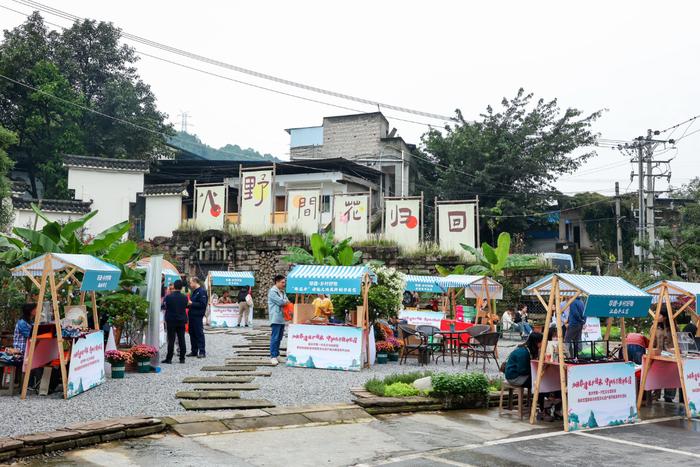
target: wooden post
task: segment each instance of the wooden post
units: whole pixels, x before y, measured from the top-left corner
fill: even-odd
[[[643,364],[639,391],[637,403],[638,414],[639,413],[643,400],[645,385],[648,373],[653,357],[651,356],[654,346],[656,338],[656,332],[663,299],[667,292],[667,287],[665,281],[661,287],[657,297],[657,303],[652,326],[650,331],[649,344],[645,359],[643,360]]]
[[[30,373],[31,373],[38,332],[39,323],[43,309],[43,303],[45,296],[48,272],[48,265],[51,261],[51,255],[48,253],[44,259],[44,267],[42,272],[37,305],[37,310],[34,321],[30,343],[27,355],[28,359],[22,382],[21,399],[26,399],[27,392]],[[25,270],[25,274],[30,275],[29,271]]]
[[[568,411],[568,401],[567,394],[566,373],[567,369],[564,359],[564,337],[562,329],[562,322],[561,318],[562,314],[561,305],[561,297],[559,285],[559,281],[557,281],[555,285],[556,291],[555,300],[555,304],[557,316],[557,327],[558,343],[559,365],[560,381],[562,396],[562,406],[564,430],[569,432]]]
[[[96,293],[95,291],[91,291],[91,299],[93,311],[93,315],[94,329],[98,332],[100,328],[99,323],[99,315],[97,309]]]
[[[58,292],[55,281],[55,274],[52,267],[52,261],[49,261],[49,274],[48,278],[51,291],[55,325],[57,335],[56,337],[59,356],[60,368],[63,387],[63,398],[67,400],[67,386],[68,382],[64,348],[63,347],[62,329],[60,319],[60,312],[58,302]]]
[[[85,305],[85,296],[86,292],[85,291],[81,291],[80,294],[80,305],[83,306]]]
[[[626,342],[627,338],[625,324],[625,320],[622,316],[620,319],[621,341],[623,357],[625,362],[629,361],[628,351]]]
[[[684,377],[684,373],[683,360],[680,352],[675,323],[675,319],[673,315],[669,292],[668,294],[668,290],[665,296],[665,300],[669,315],[668,322],[671,331],[672,339],[674,346],[674,356],[676,360],[680,380],[680,384],[683,394],[686,418],[691,419],[691,413],[689,407],[689,395],[687,392]]]
[[[611,327],[613,322],[613,318],[609,317],[606,321],[606,331],[604,337],[605,340],[609,340],[610,333],[611,331]]]
[[[539,352],[537,373],[534,385],[534,392],[531,406],[530,423],[534,425],[536,418],[537,405],[536,402],[538,398],[541,381],[544,369],[545,356],[549,331],[549,326],[544,326],[543,341]],[[549,300],[546,309],[547,309],[545,321],[546,323],[550,322],[553,310],[554,298],[554,283],[558,280],[556,276],[552,276]],[[538,290],[534,290],[536,294],[541,301],[543,300]]]

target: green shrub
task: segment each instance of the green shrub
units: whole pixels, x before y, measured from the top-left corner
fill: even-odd
[[[418,371],[416,372],[407,373],[399,374],[392,374],[387,376],[383,379],[384,385],[390,385],[396,383],[403,383],[410,384],[418,379],[432,375],[432,372],[428,371]]]
[[[416,372],[397,374],[391,374],[382,379],[374,378],[367,381],[364,386],[367,391],[378,396],[397,397],[405,397],[405,395],[390,396],[387,392],[388,386],[403,385],[408,386],[418,379],[432,375],[432,372],[428,371],[418,371]],[[418,392],[408,395],[415,395],[421,392],[417,390]]]
[[[378,396],[384,396],[385,388],[385,383],[381,380],[376,378],[372,378],[366,382],[364,386],[367,391]]]
[[[470,394],[474,394],[487,395],[489,390],[489,382],[486,376],[481,373],[461,373],[457,374],[439,373],[432,376],[433,393],[440,396],[445,396],[449,395],[458,396],[464,396]]]
[[[498,377],[494,378],[489,381],[489,391],[492,392],[497,392],[501,390],[502,382],[503,382],[502,378]]]
[[[399,382],[395,382],[395,383],[385,386],[384,393],[385,397],[406,397],[420,395],[421,391],[412,386],[411,384]]]

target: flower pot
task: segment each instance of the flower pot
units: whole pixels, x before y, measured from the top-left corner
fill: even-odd
[[[399,359],[399,353],[397,352],[392,352],[388,354],[388,361],[397,362]]]
[[[388,361],[388,355],[385,353],[377,353],[376,358],[376,362],[379,364],[386,364]]]
[[[120,379],[124,378],[125,370],[125,365],[122,361],[121,363],[117,363],[111,364],[111,375],[112,379]]]
[[[149,373],[151,370],[150,359],[137,359],[136,362],[137,368],[137,372],[140,373]]]

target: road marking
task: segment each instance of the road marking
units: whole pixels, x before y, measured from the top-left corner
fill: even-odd
[[[693,453],[691,452],[651,445],[618,439],[616,438],[606,437],[585,432],[573,432],[574,435],[587,437],[600,440],[642,448],[683,455],[696,458],[700,458],[700,454]]]

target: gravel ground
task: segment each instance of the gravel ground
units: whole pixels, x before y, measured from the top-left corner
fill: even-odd
[[[31,394],[24,401],[17,397],[0,396],[0,413],[6,416],[0,427],[0,437],[58,429],[72,423],[133,415],[162,416],[185,412],[175,397],[175,391],[188,389],[192,386],[181,382],[186,376],[214,376],[217,372],[201,372],[200,368],[205,365],[225,365],[224,359],[232,357],[234,350],[231,345],[246,342],[241,330],[232,330],[235,334],[207,334],[207,359],[188,358],[186,364],[162,365],[160,374],[127,373],[123,380],[113,380],[109,377],[108,364],[105,372],[108,376],[106,383],[68,400],[62,400],[60,392],[45,397]],[[241,397],[253,399],[267,399],[280,406],[320,403],[348,402],[352,400],[351,388],[361,386],[370,378],[383,376],[393,373],[403,373],[421,370],[456,372],[464,371],[464,363],[453,366],[448,363],[432,364],[422,367],[409,359],[409,364],[399,366],[393,362],[357,372],[349,372],[295,368],[289,368],[283,365],[272,368],[272,377],[256,377],[253,382],[262,388],[256,391],[242,391]],[[504,340],[499,347],[499,356],[505,359],[517,342]],[[487,374],[495,377],[499,371],[493,362],[487,365]],[[470,366],[475,371],[481,371],[482,365]]]

